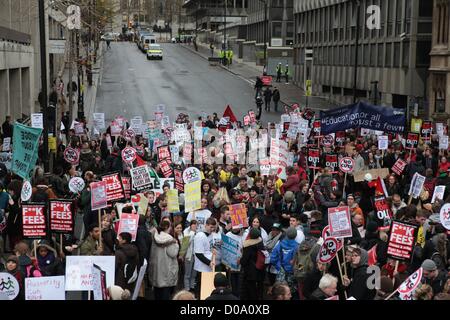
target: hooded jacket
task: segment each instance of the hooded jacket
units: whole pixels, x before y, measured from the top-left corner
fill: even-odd
[[[368,259],[368,254],[366,250],[360,248],[361,252],[361,256],[360,261],[358,265],[352,265],[349,271],[349,278],[352,279],[347,291],[349,297],[353,296],[357,300],[373,300],[376,294],[376,289],[369,289],[367,285],[367,279],[369,278],[370,274],[367,273]]]
[[[58,275],[63,274],[63,270],[61,268],[61,264],[57,256],[57,252],[47,241],[43,240],[37,246],[37,258],[36,256],[38,262],[39,268],[43,276],[54,276]],[[43,257],[39,254],[39,247],[45,247],[48,251],[47,255]],[[31,250],[34,252],[34,249]]]
[[[153,235],[151,250],[150,267],[150,278],[153,286],[159,288],[172,287],[177,285],[179,268],[177,259],[179,250],[179,245],[171,235],[163,231],[159,232],[155,231]]]
[[[124,289],[128,289],[128,290],[132,291],[134,287],[134,283],[128,284],[125,275],[125,267],[128,263],[128,267],[135,268],[137,267],[139,273],[139,256],[137,247],[133,244],[125,244],[118,247],[115,254],[116,261],[115,266],[115,285],[117,285]],[[133,272],[134,270],[130,271]]]
[[[271,264],[275,267],[278,272],[282,267],[286,273],[293,273],[293,267],[291,263],[293,259],[299,245],[295,239],[284,238],[283,240],[276,245],[271,254],[270,260]]]

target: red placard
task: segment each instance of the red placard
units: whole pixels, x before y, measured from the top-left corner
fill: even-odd
[[[109,204],[113,203],[112,202],[124,200],[125,199],[125,195],[120,174],[116,172],[117,173],[113,173],[102,176],[102,182],[103,180],[106,184],[106,191],[108,205]]]
[[[319,160],[320,162],[320,150],[318,149],[309,149],[308,152],[308,165],[310,169],[320,169]]]
[[[167,145],[163,146],[158,147],[157,153],[158,155],[158,160],[161,161],[169,159],[171,159],[171,155],[169,146]]]
[[[312,133],[315,138],[321,137],[321,122],[320,120],[316,120],[313,122],[313,126]]]
[[[120,217],[119,225],[117,235],[118,235],[123,232],[127,232],[131,234],[132,236],[132,241],[135,241],[136,239],[138,225],[139,215],[135,213],[130,214],[122,213]]]
[[[433,125],[432,121],[423,121],[422,124],[421,131],[421,135],[422,139],[427,140],[431,140],[432,129]]]
[[[339,146],[343,146],[345,142],[346,134],[345,136],[345,131],[339,131],[335,133],[335,143]]]
[[[246,126],[250,125],[250,117],[249,115],[245,115],[243,119],[244,125]]]
[[[160,167],[161,171],[166,179],[172,176],[173,175],[173,171],[169,164],[167,160],[164,160],[160,162]]]
[[[320,249],[319,254],[319,261],[322,263],[328,263],[332,261],[336,255],[338,251],[338,244],[336,239],[332,237],[330,237],[325,240],[324,241]]]
[[[130,147],[127,147],[122,150],[122,160],[127,163],[131,164],[132,163],[136,160],[136,151],[134,148]]]
[[[326,225],[322,232],[322,238],[325,240],[331,237],[330,235],[329,226],[330,225]],[[338,246],[337,245],[337,250],[339,251],[343,248],[344,244],[344,243],[343,239],[339,238],[335,238],[337,242]]]
[[[343,238],[352,237],[352,229],[350,213],[349,206],[343,207],[328,208],[328,221],[330,236],[336,238]]]
[[[411,150],[416,148],[418,144],[419,138],[419,134],[410,132],[408,134],[405,146],[406,149]]]
[[[23,231],[23,237],[29,239],[41,239],[47,237],[46,209],[45,204],[38,203],[34,203],[24,204],[23,202],[22,207]]]
[[[391,227],[389,238],[388,249],[387,253],[389,257],[398,260],[408,261],[411,259],[412,253],[414,247],[418,226],[397,221],[393,221]]]
[[[175,188],[181,193],[185,192],[184,191],[184,188],[183,173],[181,170],[175,169],[174,172],[175,180]]]
[[[72,202],[67,200],[50,200],[49,205],[49,214],[50,228],[50,232],[65,234],[72,234],[74,226],[74,218],[72,208]]]
[[[250,123],[256,123],[256,116],[254,111],[249,111],[248,116],[249,114]]]
[[[131,178],[129,177],[122,177],[122,183],[125,195],[125,196],[127,200],[131,198]]]
[[[260,78],[263,84],[263,86],[270,86],[272,82],[272,76],[261,76]]]
[[[392,212],[386,200],[385,196],[379,196],[374,198],[374,204],[376,211],[377,215],[376,215],[379,221],[378,225],[384,229],[383,227],[387,227],[390,225],[390,221],[392,218]]]
[[[192,155],[193,147],[191,143],[185,143],[183,147],[183,158],[185,162],[185,164],[191,164],[192,162]]]
[[[334,144],[335,140],[334,135],[330,134],[325,136],[324,136],[322,140],[322,142],[323,146],[328,147],[332,147]]]
[[[101,209],[107,207],[107,201],[106,182],[104,181],[100,181],[98,182],[93,182],[90,184],[91,194],[91,210],[93,211]]]
[[[404,160],[400,159],[398,159],[392,168],[392,171],[399,176],[402,174],[407,164]]]
[[[326,163],[325,164],[326,167],[328,167],[332,168],[332,173],[337,173],[338,163],[338,158],[336,154],[326,154],[325,159]]]
[[[347,173],[352,172],[355,165],[355,160],[350,157],[344,157],[340,159],[339,164],[339,168],[343,173]]]

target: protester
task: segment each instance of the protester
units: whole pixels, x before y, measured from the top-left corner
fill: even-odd
[[[312,300],[325,300],[332,297],[336,294],[337,290],[337,285],[338,281],[337,278],[329,274],[326,274],[320,279],[319,286],[312,294],[311,297]]]
[[[206,300],[231,300],[229,301],[240,300],[232,294],[230,287],[229,282],[226,276],[220,273],[217,273],[214,278],[214,286],[215,288],[209,297],[206,298]]]
[[[123,232],[118,235],[118,244],[117,248],[115,252],[115,285],[119,286],[128,290],[131,292],[133,291],[139,270],[138,269],[140,265],[139,262],[139,254],[138,249],[135,244],[132,244],[132,237],[130,233],[126,232]]]
[[[291,300],[292,296],[288,285],[285,283],[275,283],[271,290],[272,299],[275,300]]]

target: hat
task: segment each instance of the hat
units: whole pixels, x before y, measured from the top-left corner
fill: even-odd
[[[427,259],[422,263],[421,267],[426,271],[433,271],[437,270],[437,268],[436,264],[433,260],[429,259]]]
[[[281,224],[279,223],[273,223],[272,228],[272,229],[276,228],[274,229],[282,230]]]
[[[284,196],[284,200],[287,202],[292,202],[294,199],[294,193],[291,191],[287,191]]]
[[[369,173],[368,173],[364,176],[364,180],[368,182],[371,182],[372,180],[373,179],[371,174]]]
[[[229,282],[226,276],[221,273],[217,273],[214,278],[214,284],[215,288],[222,287],[227,287],[229,286]]]
[[[374,221],[370,221],[367,225],[366,230],[368,233],[374,233],[376,232],[378,228],[378,224]]]
[[[293,227],[289,227],[286,232],[286,234],[289,240],[290,238],[291,240],[296,238],[297,236],[297,230]]]
[[[250,237],[250,239],[257,239],[261,236],[261,232],[257,229],[256,228],[252,228],[249,233]]]
[[[17,265],[19,264],[19,260],[17,256],[15,255],[10,255],[6,261],[6,263],[10,262],[11,261],[17,264]]]

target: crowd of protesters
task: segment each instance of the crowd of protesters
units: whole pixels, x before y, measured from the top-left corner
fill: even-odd
[[[170,186],[164,186],[164,193],[158,194],[153,190],[144,191],[149,203],[146,215],[140,215],[136,241],[127,233],[117,234],[119,217],[115,206],[102,211],[101,225],[97,225],[97,211],[91,211],[90,183],[101,179],[102,174],[118,170],[125,177],[130,169],[122,162],[121,151],[127,146],[142,146],[146,152],[139,158],[153,168],[158,178],[164,178],[156,153],[149,149],[148,139],[139,135],[130,142],[119,136],[112,139],[112,146],[108,147],[110,128],[100,135],[91,135],[85,123],[84,135],[76,135],[73,129],[66,130],[64,139],[59,139],[52,172],[46,174],[38,161],[31,182],[33,189],[31,202],[46,202],[51,199],[72,199],[76,215],[82,215],[82,235],[64,235],[62,244],[57,236],[34,242],[23,239],[20,196],[23,180],[0,163],[0,230],[2,235],[0,269],[15,276],[21,285],[19,298],[23,299],[24,278],[31,277],[65,275],[65,257],[69,255],[115,255],[115,286],[109,288],[111,299],[129,299],[137,280],[132,271],[148,261],[148,270],[139,296],[162,300],[174,299],[179,300],[199,299],[202,272],[223,271],[214,278],[215,289],[208,300],[322,300],[337,296],[343,300],[351,296],[357,300],[400,299],[393,292],[418,268],[423,267],[422,283],[414,293],[414,300],[450,300],[450,256],[449,233],[439,221],[439,212],[443,204],[450,202],[450,166],[448,150],[439,150],[438,137],[433,134],[428,141],[421,140],[415,150],[406,150],[400,139],[393,138],[386,151],[379,151],[375,134],[361,135],[360,129],[346,130],[344,142],[326,148],[312,136],[304,144],[295,139],[289,142],[289,151],[293,156],[293,165],[285,168],[286,176],[282,178],[277,174],[262,175],[258,168],[235,163],[194,165],[202,171],[201,193],[202,197],[201,208],[192,214],[184,212],[183,196],[180,196],[180,213],[168,213],[167,194]],[[389,228],[377,219],[374,199],[380,192],[371,173],[364,174],[364,182],[354,182],[354,175],[378,168],[389,168],[389,175],[385,177],[386,198],[393,215],[391,219],[418,225],[418,233],[411,260],[398,263],[387,255]],[[345,273],[341,278],[337,258],[324,265],[317,260],[323,228],[328,225],[328,209],[347,205],[351,210],[352,238],[345,238],[345,254],[340,261]],[[239,269],[232,270],[223,264],[220,257],[221,233],[239,242]],[[326,154],[352,157],[355,162],[353,173],[347,174],[326,166]],[[228,204],[246,204],[249,227],[232,226]],[[415,172],[427,177],[424,187],[418,199],[408,199],[408,191]],[[67,145],[80,150],[79,166],[71,165],[65,161],[63,153]],[[308,167],[308,149],[310,145],[321,149],[320,160],[315,171]],[[81,193],[74,193],[69,190],[68,183],[72,177],[82,177],[87,185]],[[380,271],[379,287],[368,286],[368,266],[378,266]],[[203,126],[211,129],[218,128],[220,119],[215,115],[200,120]],[[8,118],[2,126],[3,138],[13,136],[13,123]],[[401,175],[393,173],[392,168],[399,158],[408,163]],[[444,197],[431,203],[435,186],[446,186]],[[187,123],[193,135],[193,120],[181,114],[176,123]],[[191,166],[183,163],[172,167],[182,169]],[[132,207],[124,207],[123,212],[132,212]],[[239,121],[232,126],[244,127]],[[182,242],[189,246],[182,251]]]

